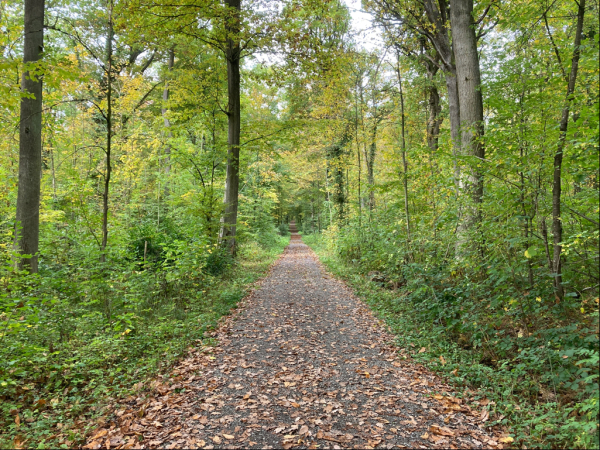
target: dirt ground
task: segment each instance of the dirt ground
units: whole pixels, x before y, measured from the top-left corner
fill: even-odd
[[[214,333],[218,345],[195,349],[174,371],[172,376],[155,380],[149,393],[131,399],[92,435],[85,448],[464,448],[502,448],[502,436],[485,429],[486,409],[473,410],[453,395],[453,389],[430,372],[402,357],[402,350],[393,345],[393,338],[358,298],[342,283],[327,274],[312,250],[302,242],[299,234],[293,233],[290,245],[260,285]]]

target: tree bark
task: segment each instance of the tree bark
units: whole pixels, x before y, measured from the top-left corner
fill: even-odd
[[[111,155],[112,147],[112,82],[113,60],[113,43],[114,33],[112,17],[112,1],[109,6],[108,33],[106,42],[105,55],[106,59],[105,66],[105,72],[107,85],[106,90],[107,109],[106,116],[106,170],[104,180],[103,203],[102,225],[101,262],[106,262],[106,249],[108,241],[108,223],[109,201],[109,192],[112,169]]]
[[[449,113],[454,159],[455,184],[457,189],[460,177],[460,168],[456,160],[456,156],[460,153],[461,141],[460,131],[461,121],[460,105],[456,73],[456,66],[454,54],[450,39],[448,28],[448,5],[446,0],[425,0],[423,4],[427,17],[433,28],[433,32],[429,34],[429,39],[433,45],[439,57],[441,66],[444,73],[448,96]]]
[[[483,142],[484,129],[483,118],[483,103],[481,89],[481,77],[474,23],[472,15],[473,9],[473,0],[451,0],[451,27],[456,67],[456,75],[460,108],[461,152],[464,156],[473,156],[484,159],[485,153]],[[469,232],[480,220],[479,205],[482,201],[483,193],[483,177],[480,171],[474,167],[466,170],[461,170],[459,185],[460,190],[468,195],[471,205],[463,209],[457,231],[457,238],[456,253],[459,258],[465,253]]]
[[[429,147],[432,152],[436,152],[439,147],[439,135],[440,129],[443,119],[440,117],[441,109],[439,93],[434,81],[434,77],[438,69],[434,64],[428,62],[427,67],[428,77],[430,85],[428,86],[429,96],[428,106],[429,114],[427,124],[427,142]]]
[[[161,110],[161,113],[164,119],[164,125],[167,132],[167,139],[171,139],[173,136],[172,131],[170,131],[170,122],[167,116],[167,103],[169,99],[169,83],[166,79],[162,97],[163,101],[163,106]],[[165,174],[168,176],[171,170],[171,146],[168,141],[164,151],[165,155]],[[168,63],[167,67],[169,75],[171,73],[174,65],[174,46],[169,49],[168,59]],[[168,189],[169,188],[165,187],[165,194],[168,194]]]
[[[38,272],[39,226],[39,212],[42,158],[42,79],[39,69],[35,68],[36,73],[32,73],[30,64],[37,62],[41,59],[43,52],[43,32],[45,4],[44,0],[25,0],[24,9],[24,61],[26,68],[23,74],[21,84],[22,90],[33,96],[33,98],[22,97],[20,107],[19,164],[15,238],[15,246],[18,253],[29,257],[19,258],[16,265],[20,269],[25,269],[32,273]]]
[[[372,213],[375,207],[375,202],[374,187],[375,183],[374,178],[374,167],[377,148],[376,144],[377,134],[377,123],[375,123],[372,129],[370,142],[369,146],[368,151],[369,152],[365,151],[365,156],[367,172],[367,182],[369,186],[369,209]],[[378,120],[375,117],[374,120]]]
[[[235,239],[238,207],[240,135],[241,116],[240,105],[240,47],[239,42],[240,20],[241,0],[225,0],[229,11],[226,19],[227,45],[226,49],[228,96],[228,153],[224,202],[224,212],[221,223],[220,239],[233,255],[236,250],[236,243]]]
[[[559,139],[556,152],[554,156],[553,189],[552,187],[552,220],[553,246],[552,269],[554,276],[554,285],[557,298],[561,301],[564,297],[564,291],[562,277],[562,248],[563,232],[561,212],[562,176],[562,164],[568,128],[570,109],[575,88],[580,56],[580,49],[585,11],[585,0],[580,0],[579,3],[571,70],[568,81],[567,91],[560,124],[560,130]]]
[[[402,83],[402,78],[400,68],[400,62],[398,57],[397,72],[400,98],[401,116],[401,152],[403,168],[403,173],[402,175],[403,181],[405,214],[407,223],[406,225],[407,229],[407,241],[410,241],[411,237],[411,228],[409,208],[408,189],[407,169],[408,169],[406,157],[405,114],[404,99]]]

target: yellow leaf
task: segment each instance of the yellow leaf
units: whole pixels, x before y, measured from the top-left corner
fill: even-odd
[[[510,436],[505,436],[507,437],[499,438],[500,442],[505,443],[510,443],[514,442],[514,439]]]

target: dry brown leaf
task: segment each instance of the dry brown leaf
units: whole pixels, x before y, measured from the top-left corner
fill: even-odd
[[[299,434],[303,435],[308,433],[309,429],[308,426],[304,425],[300,428],[299,433]]]
[[[484,422],[488,420],[489,418],[489,411],[485,409],[481,412],[480,419],[480,421]]]
[[[101,429],[90,439],[93,441],[94,441],[104,436],[108,433],[108,430],[106,429]]]
[[[235,436],[234,435],[224,434],[223,433],[223,437],[224,437],[229,440],[235,439]]]
[[[422,347],[419,351],[418,353],[422,353],[426,351],[426,347]]]
[[[434,424],[430,426],[429,431],[433,432],[433,433],[445,436],[453,436],[455,435],[454,431],[446,427],[439,426]]]
[[[211,437],[212,441],[216,444],[221,444],[222,441],[220,437],[218,436],[213,436],[215,437]]]

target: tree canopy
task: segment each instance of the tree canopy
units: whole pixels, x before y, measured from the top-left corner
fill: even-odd
[[[392,299],[380,308],[391,318],[408,313],[421,335],[437,329],[457,352],[468,352],[482,369],[460,378],[462,368],[437,367],[458,383],[494,391],[497,423],[514,427],[520,443],[529,446],[598,446],[599,138],[598,1],[462,0],[363,0],[361,8],[372,17],[368,30],[357,30],[353,7],[340,0],[195,0],[182,4],[136,0],[0,0],[0,343],[1,442],[8,445],[58,444],[37,417],[43,414],[76,424],[87,414],[94,395],[106,395],[139,375],[120,358],[140,361],[147,347],[163,342],[151,361],[159,362],[170,338],[184,349],[192,340],[192,323],[206,328],[238,300],[227,301],[228,276],[236,286],[251,282],[235,271],[249,261],[269,262],[283,246],[292,219],[308,242],[353,276],[377,285]],[[43,409],[62,392],[80,392]],[[377,45],[365,44],[365,34],[375,34]]]

